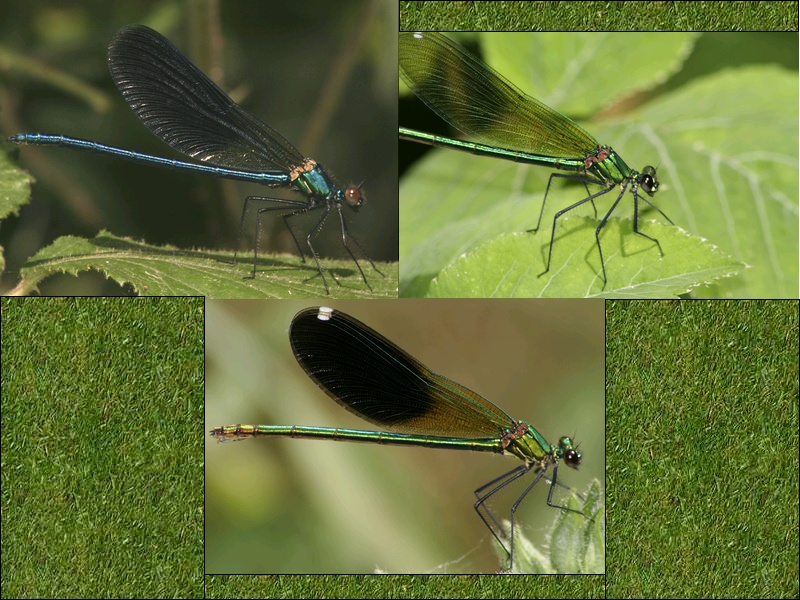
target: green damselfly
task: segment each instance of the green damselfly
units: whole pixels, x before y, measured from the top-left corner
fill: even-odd
[[[285,425],[230,425],[213,427],[211,435],[221,441],[258,437],[291,437],[487,452],[518,457],[522,464],[477,489],[475,508],[482,520],[508,554],[510,570],[514,564],[515,511],[525,497],[542,478],[550,485],[546,501],[549,506],[579,514],[583,513],[553,502],[555,485],[564,486],[557,481],[558,467],[562,462],[573,468],[580,466],[582,455],[569,437],[564,436],[553,446],[529,424],[513,419],[489,400],[428,368],[392,342],[360,321],[342,311],[324,307],[312,307],[300,311],[292,320],[289,337],[294,356],[307,375],[332,399],[350,412],[384,430],[376,431]],[[490,507],[490,501],[504,488],[519,480],[524,490],[514,502],[509,515],[510,526],[504,527]],[[534,476],[530,482],[521,481],[529,472]]]
[[[639,199],[656,210],[673,225],[672,220],[648,200],[660,189],[655,167],[645,166],[640,172],[630,168],[610,146],[600,144],[592,136],[566,116],[528,95],[496,71],[440,33],[402,32],[399,39],[400,73],[402,79],[421,100],[445,121],[468,136],[468,141],[430,134],[405,127],[399,127],[399,139],[570,172],[574,174],[552,173],[548,182],[537,224],[531,231],[536,232],[540,227],[548,194],[554,178],[578,181],[586,187],[587,196],[558,211],[553,218],[546,266],[539,276],[549,272],[557,223],[561,216],[589,202],[595,208],[594,200],[618,188],[619,194],[594,231],[600,257],[603,289],[607,280],[600,233],[628,190],[634,197],[633,231],[655,243],[663,257],[663,251],[658,240],[639,230]],[[602,189],[595,193],[589,193],[588,184],[599,185]]]

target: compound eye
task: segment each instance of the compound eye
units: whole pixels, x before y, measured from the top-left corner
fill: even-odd
[[[643,190],[650,195],[652,195],[658,190],[659,184],[656,178],[656,170],[652,167],[649,166],[644,168],[642,173],[639,179],[639,183]]]
[[[570,450],[565,453],[564,460],[567,465],[573,467],[578,467],[581,463],[581,454],[574,450]]]
[[[345,201],[349,206],[356,207],[360,206],[365,200],[363,193],[359,186],[350,186],[344,190],[344,195]]]

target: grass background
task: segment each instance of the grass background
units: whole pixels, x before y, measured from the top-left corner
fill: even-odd
[[[474,510],[474,489],[515,466],[512,458],[465,452],[278,438],[219,443],[207,435],[206,573],[375,573],[496,573],[500,566],[488,531]],[[566,301],[534,305],[528,302],[416,301],[330,302],[369,325],[431,368],[488,397],[509,414],[535,426],[553,444],[561,435],[573,436],[584,456],[580,471],[561,467],[558,480],[582,492],[594,478],[603,481],[603,397],[603,304]],[[287,333],[292,317],[309,302],[215,301],[208,303],[207,428],[235,423],[289,424],[376,429],[338,406],[311,382],[292,356]],[[546,506],[547,486],[537,486],[520,508],[518,519],[525,537],[540,546],[558,511]],[[499,510],[510,506],[516,488],[500,499]]]
[[[341,598],[469,598],[526,598],[534,596],[538,598],[603,598],[603,576],[560,577],[537,576],[489,577],[466,575],[447,577],[433,577],[408,575],[383,577],[361,576],[321,575],[317,576],[249,576],[243,577],[221,576],[207,576],[207,597],[212,598]]]
[[[2,594],[3,598],[202,597],[203,463],[201,440],[203,393],[203,299],[2,298]]]
[[[771,31],[796,31],[798,27],[798,2],[746,2],[742,1],[690,2],[655,1],[604,2],[596,1],[579,2],[469,1],[443,2],[425,2],[403,1],[400,5],[401,29],[426,31],[474,30],[565,31],[613,31],[618,30],[641,31],[709,30],[726,31],[758,30]]]
[[[674,301],[642,302],[610,301],[607,308],[608,527],[607,580],[609,597],[707,597],[788,598],[797,596],[798,552],[798,301]]]

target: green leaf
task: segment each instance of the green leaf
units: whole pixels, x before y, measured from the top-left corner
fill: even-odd
[[[8,152],[0,152],[0,220],[4,220],[12,215],[18,215],[20,208],[30,200],[31,186],[33,179],[29,173],[17,167],[15,163],[10,160]],[[8,149],[13,152],[15,147],[10,144],[6,144],[4,149]]]
[[[648,123],[664,142],[659,173],[664,184],[666,205],[660,198],[660,206],[676,222],[697,235],[701,235],[738,260],[753,266],[723,285],[696,291],[699,297],[796,297],[798,288],[798,72],[790,73],[777,67],[766,65],[727,70],[699,79],[648,107]]]
[[[661,256],[656,245],[644,237],[634,234],[631,221],[610,220],[602,229],[601,240],[608,282],[604,289],[594,232],[598,222],[592,218],[567,218],[559,222],[554,243],[550,270],[540,277],[545,268],[550,239],[550,230],[533,233],[503,234],[464,255],[443,270],[431,284],[429,290],[429,297],[554,297],[657,298],[676,297],[698,285],[712,283],[741,271],[745,267],[702,238],[691,236],[680,228],[649,221],[640,221],[640,231],[658,240],[666,256]]]
[[[485,33],[479,36],[484,57],[500,73],[528,94],[568,115],[587,115],[599,112],[618,100],[637,92],[652,89],[679,70],[697,39],[697,34],[689,32],[653,34],[632,32],[624,34],[592,32],[570,34],[542,32],[535,35],[500,35]],[[617,64],[620,56],[626,56],[624,77],[609,77],[607,68],[598,67]],[[637,49],[631,56],[631,48]]]
[[[33,179],[28,173],[16,167],[9,158],[9,152],[0,151],[0,223],[12,215],[18,215],[21,207],[29,202],[31,193],[31,186]],[[4,249],[0,256],[0,273],[6,269]],[[11,144],[4,144],[3,150],[15,151]]]
[[[170,296],[205,296],[209,298],[282,298],[327,297],[313,261],[302,262],[297,255],[259,255],[259,264],[255,279],[249,279],[253,264],[240,254],[234,266],[232,252],[182,250],[167,246],[151,246],[131,239],[123,238],[102,231],[92,240],[69,236],[61,237],[29,259],[21,272],[23,278],[16,291],[23,294],[32,292],[43,279],[55,273],[74,274],[94,268],[121,284],[130,283],[139,295]],[[326,260],[321,261],[333,298],[397,297],[397,264],[376,263],[384,277],[375,272],[368,262],[361,263],[373,291],[369,291],[351,260]]]
[[[605,570],[605,519],[604,498],[600,483],[594,480],[583,498],[578,498],[575,494],[571,495],[566,504],[568,508],[582,512],[583,515],[564,510],[558,510],[546,544],[539,548],[524,536],[520,527],[515,533],[515,556],[514,573],[527,574],[603,574]],[[495,544],[501,559],[506,559],[506,554],[500,545]]]

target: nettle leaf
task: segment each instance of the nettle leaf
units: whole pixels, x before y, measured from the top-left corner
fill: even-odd
[[[101,231],[94,239],[87,239],[70,236],[61,237],[29,259],[21,270],[22,280],[16,291],[23,294],[32,292],[43,279],[56,273],[77,274],[82,271],[95,270],[122,284],[130,283],[138,294],[162,296],[205,296],[209,298],[283,298],[326,297],[325,290],[314,263],[310,259],[303,263],[298,255],[260,255],[255,279],[248,278],[252,271],[252,258],[239,254],[234,265],[232,252],[184,250],[168,246],[152,246],[131,239],[118,237]],[[366,260],[361,263],[372,290],[367,288],[352,261],[323,259],[321,263],[330,287],[330,298],[397,297],[397,263],[375,263],[385,276],[375,272]]]

